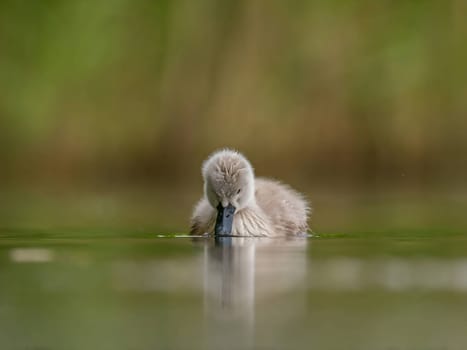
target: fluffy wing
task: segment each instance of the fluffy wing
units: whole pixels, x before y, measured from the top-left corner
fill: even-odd
[[[288,186],[274,180],[261,178],[257,178],[255,183],[256,185],[256,197],[257,203],[265,213],[271,220],[278,235],[279,234],[294,235],[308,231],[308,216],[311,210],[307,202],[302,195]]]
[[[190,235],[202,235],[206,233],[213,233],[214,229],[216,215],[216,211],[211,207],[206,198],[202,198],[195,206],[191,220],[191,224]]]

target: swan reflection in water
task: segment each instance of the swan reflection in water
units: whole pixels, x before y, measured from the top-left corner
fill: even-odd
[[[206,337],[213,348],[226,347],[252,346],[254,339],[261,327],[256,327],[264,320],[270,323],[271,318],[280,322],[286,322],[289,317],[294,317],[303,310],[307,260],[306,256],[307,246],[307,239],[302,237],[286,238],[231,237],[220,237],[215,240],[210,239],[203,240],[204,248],[204,297],[206,330],[208,333]]]

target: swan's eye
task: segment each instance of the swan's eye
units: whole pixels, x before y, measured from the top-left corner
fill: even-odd
[[[241,191],[241,189],[238,189],[237,192],[238,195]]]

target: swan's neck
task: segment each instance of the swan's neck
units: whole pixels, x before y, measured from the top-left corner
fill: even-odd
[[[232,231],[232,235],[251,236],[270,236],[274,235],[271,225],[267,217],[261,209],[254,201],[246,207],[241,209],[235,214]]]

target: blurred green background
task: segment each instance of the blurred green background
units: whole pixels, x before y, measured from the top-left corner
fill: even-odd
[[[58,228],[120,228],[149,232],[186,231],[191,208],[201,194],[200,164],[214,149],[227,146],[239,149],[252,161],[258,175],[279,178],[305,193],[312,201],[316,213],[311,225],[316,231],[363,230],[392,227],[419,228],[465,227],[467,203],[467,64],[467,3],[461,0],[441,1],[230,1],[199,0],[145,1],[31,1],[5,0],[0,2],[0,223],[3,227]]]

